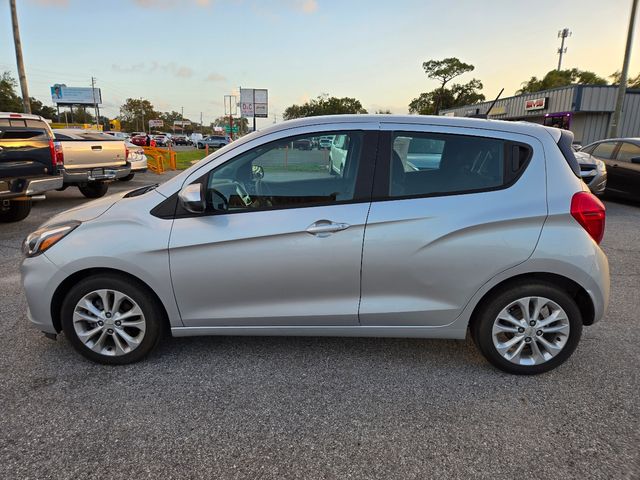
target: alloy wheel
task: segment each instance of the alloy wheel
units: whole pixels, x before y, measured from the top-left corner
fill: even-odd
[[[130,353],[140,345],[144,337],[146,328],[146,321],[142,309],[132,298],[121,292],[110,289],[93,290],[78,301],[73,312],[73,326],[78,339],[88,348],[99,354],[110,356],[118,356]]]
[[[555,301],[542,297],[534,296],[521,298],[510,303],[500,312],[494,321],[492,329],[492,338],[494,347],[501,356],[512,363],[520,365],[538,365],[549,361],[561,352],[569,339],[570,329],[570,323],[567,314]]]

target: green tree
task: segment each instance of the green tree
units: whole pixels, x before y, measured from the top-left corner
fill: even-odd
[[[148,120],[153,119],[160,119],[160,114],[154,108],[150,101],[145,99],[136,99],[128,98],[120,108],[120,112],[119,119],[121,123],[121,126],[124,131],[146,131],[148,127]],[[141,122],[144,118],[144,124]]]
[[[334,97],[330,97],[326,95],[321,95],[301,105],[293,105],[286,108],[283,114],[284,121],[296,118],[325,115],[346,114],[366,114],[367,112],[356,98],[344,97],[340,98]]]
[[[0,77],[0,111],[13,112],[23,112],[22,98],[17,94],[17,82],[9,72],[4,72]],[[49,119],[54,119],[56,116],[56,109],[45,105],[34,97],[30,97],[31,109],[33,114],[42,116]]]
[[[534,76],[527,81],[522,83],[522,87],[515,94],[532,93],[544,90],[566,86],[573,84],[598,85],[607,85],[607,81],[593,72],[581,70],[575,68],[563,70],[551,70],[541,79]]]
[[[391,110],[389,109],[377,109],[375,112],[375,114],[392,114]]]
[[[627,81],[627,88],[632,89],[640,89],[640,72],[634,77],[629,77]],[[618,85],[620,82],[621,71],[617,71],[608,77],[612,79],[612,85]]]
[[[42,117],[53,120],[57,118],[57,112],[55,108],[45,105],[41,102],[33,97],[30,97],[31,110],[33,114],[42,116]]]
[[[433,95],[435,101],[434,108],[437,115],[442,108],[447,108],[444,105],[447,94],[445,86],[453,79],[465,73],[473,71],[475,68],[473,65],[465,63],[455,57],[452,57],[441,60],[430,60],[423,63],[423,68],[428,78],[436,80],[440,83],[440,87],[437,92]]]
[[[0,111],[11,112],[23,112],[23,107],[21,97],[17,95],[16,91],[17,83],[16,81],[9,72],[4,72],[0,78]]]
[[[484,87],[479,79],[473,79],[465,84],[453,84],[448,88],[442,88],[420,94],[420,96],[412,100],[409,105],[409,112],[413,114],[430,115],[438,114],[442,110],[477,103],[485,100],[485,96],[478,92]]]

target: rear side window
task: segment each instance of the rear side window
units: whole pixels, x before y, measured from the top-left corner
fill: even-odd
[[[49,139],[48,128],[44,122],[39,120],[21,119],[14,119],[0,119],[0,139],[7,140],[36,139]]]
[[[580,168],[579,163],[576,158],[572,147],[574,139],[573,133],[567,130],[560,130],[561,134],[560,138],[558,141],[558,146],[563,156],[572,170],[575,175],[580,179]]]
[[[397,132],[392,137],[392,146],[389,185],[389,197],[431,196],[457,193],[476,192],[497,189],[512,183],[525,168],[531,155],[531,148],[525,145],[512,143],[501,139],[458,135]]]
[[[640,158],[640,145],[635,144],[627,142],[623,142],[617,155],[617,159],[621,161],[627,162],[631,162],[631,158]]]
[[[49,139],[47,132],[43,130],[37,130],[24,128],[18,129],[12,129],[12,128],[5,130],[0,126],[0,139],[4,140],[21,139]]]

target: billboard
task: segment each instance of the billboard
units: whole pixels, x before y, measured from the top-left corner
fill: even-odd
[[[100,88],[82,87],[68,87],[63,84],[56,84],[50,87],[52,101],[57,104],[63,105],[66,104],[85,104],[87,105],[102,104],[101,93]]]
[[[178,120],[177,120],[173,122],[174,127],[188,127],[192,125],[191,121],[187,120],[182,121]]]
[[[148,121],[149,125],[149,128],[158,127],[163,127],[163,120],[155,119],[153,119]]]
[[[264,118],[268,117],[268,89],[244,89],[240,88],[240,99],[241,113],[242,117],[253,117]]]

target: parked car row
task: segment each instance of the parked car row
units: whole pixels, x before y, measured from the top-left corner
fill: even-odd
[[[98,198],[107,194],[109,183],[115,180],[127,181],[133,178],[134,174],[147,170],[147,160],[143,150],[126,141],[123,137],[90,130],[74,129],[51,129],[46,120],[39,116],[16,113],[0,113],[0,202],[0,222],[18,221],[27,217],[31,210],[33,199],[42,198],[44,193],[53,190],[63,190],[71,186],[77,187],[86,198]]]
[[[598,141],[581,148],[576,154],[581,166],[581,172],[583,179],[594,193],[599,194],[604,193],[640,201],[640,138],[617,138]]]

